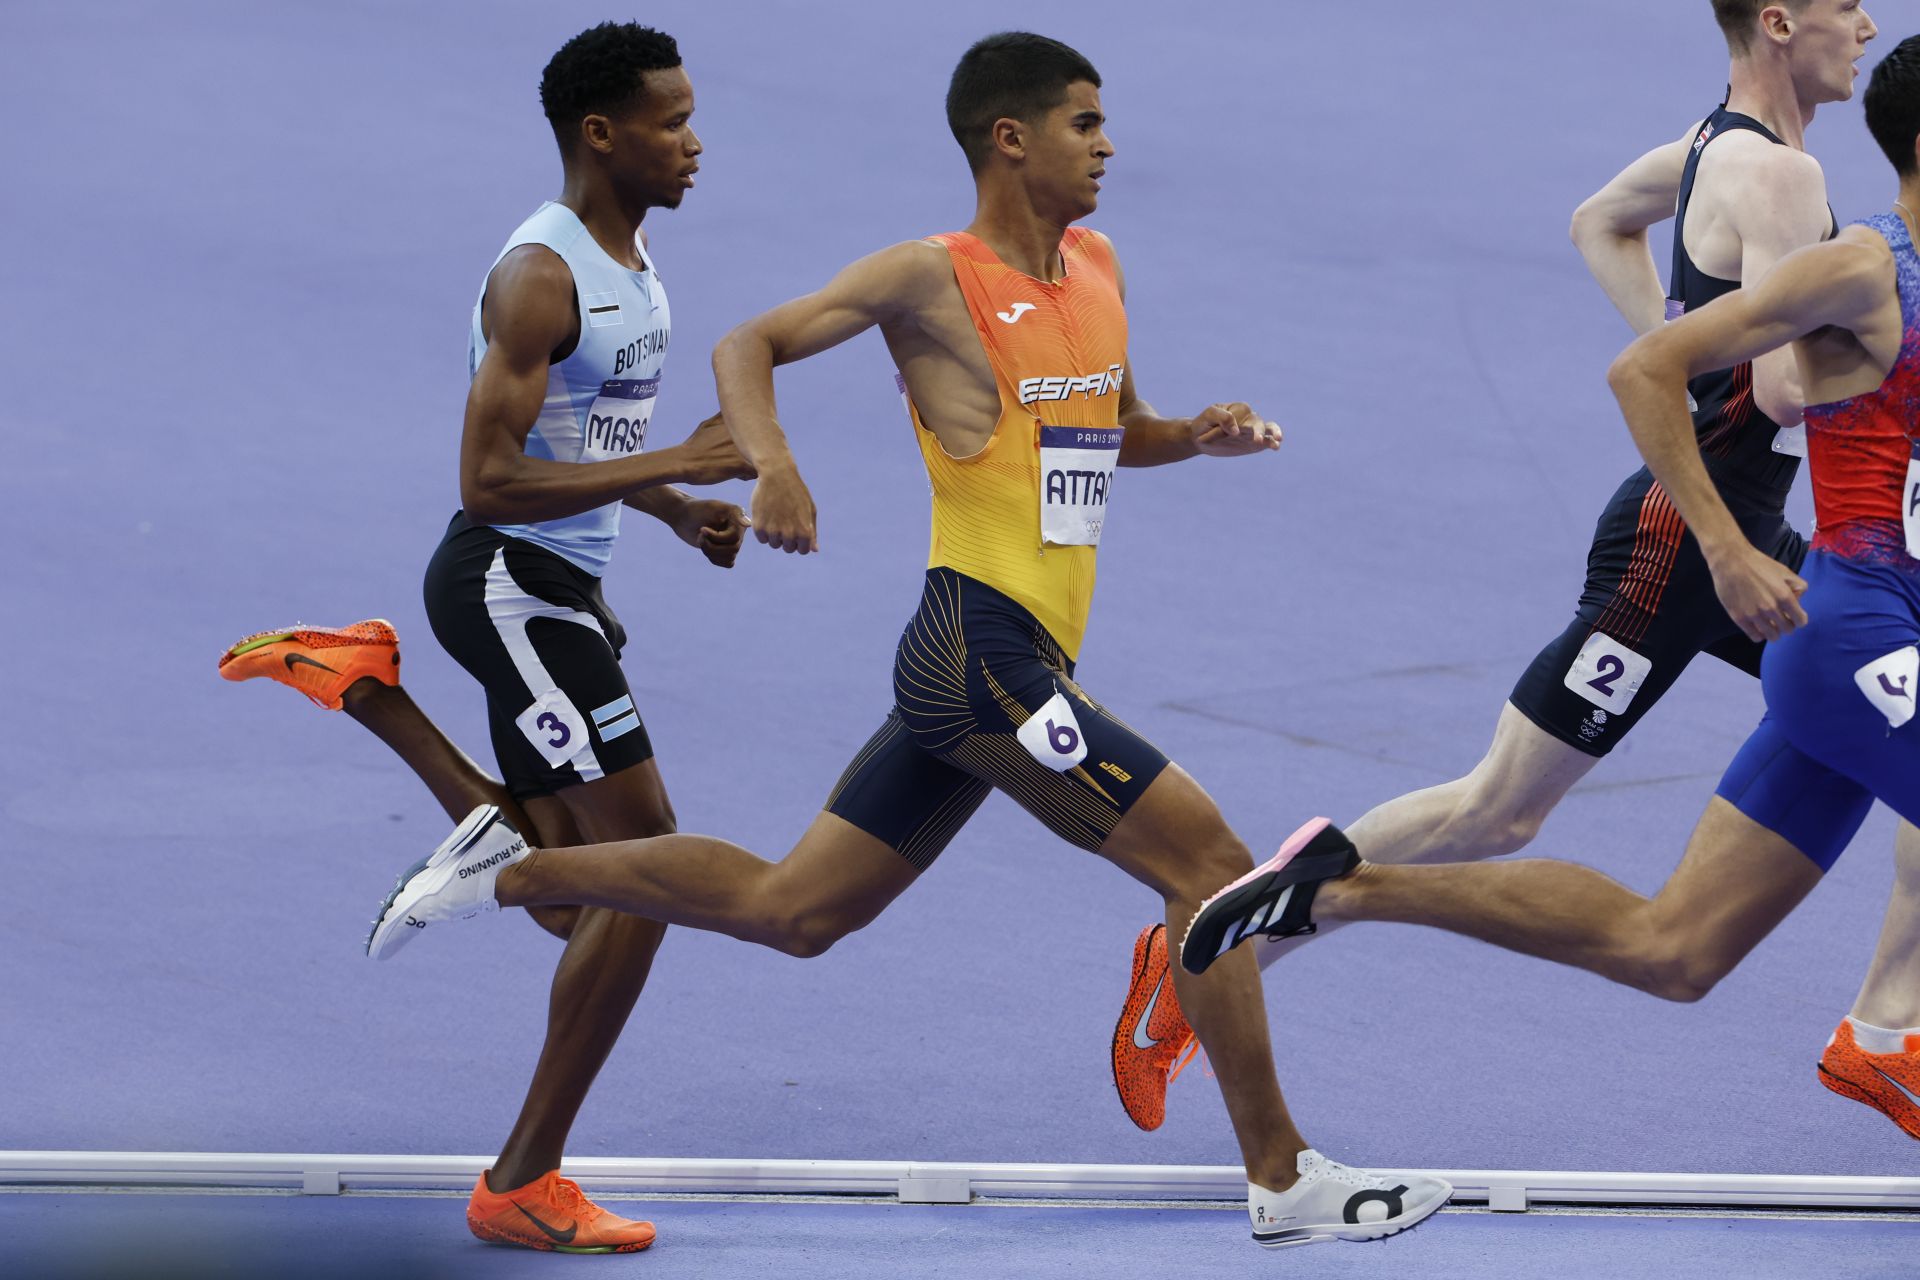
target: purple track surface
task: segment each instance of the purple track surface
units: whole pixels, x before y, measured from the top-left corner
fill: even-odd
[[[1397,1276],[1436,1280],[1496,1280],[1552,1274],[1559,1280],[1670,1280],[1673,1276],[1781,1280],[1836,1273],[1854,1280],[1910,1278],[1911,1219],[1640,1218],[1447,1212],[1403,1236],[1371,1245],[1319,1245],[1269,1254],[1250,1244],[1241,1211],[1031,1206],[948,1207],[780,1202],[607,1202],[622,1215],[657,1220],[662,1233],[653,1247],[636,1255],[583,1259],[489,1246],[466,1235],[455,1202],[443,1197],[346,1196],[342,1198],[59,1195],[0,1195],[0,1233],[24,1274],[47,1280],[326,1280],[346,1275],[399,1280],[462,1280],[583,1274],[663,1280],[774,1275],[802,1280],[975,1280],[990,1273],[1028,1280],[1121,1276],[1282,1274],[1325,1278]]]
[[[11,0],[0,13],[0,205],[10,251],[0,259],[0,529],[7,543],[0,845],[13,908],[0,921],[0,1146],[28,1148],[468,1153],[496,1150],[534,1060],[555,944],[517,917],[446,931],[377,968],[359,954],[366,918],[392,877],[447,829],[420,786],[345,717],[319,715],[283,688],[217,682],[215,656],[249,630],[385,614],[402,628],[411,690],[459,742],[487,754],[478,694],[426,631],[418,579],[454,503],[468,307],[497,245],[559,179],[534,87],[549,52],[608,10],[586,4],[168,4]],[[1726,62],[1704,1],[1617,0],[1603,22],[1583,6],[1107,6],[670,3],[641,15],[680,36],[709,153],[685,207],[647,221],[678,319],[655,438],[671,442],[714,407],[705,354],[722,331],[873,247],[965,223],[972,193],[939,109],[947,71],[971,37],[1029,24],[1078,43],[1103,71],[1116,155],[1099,216],[1127,264],[1134,359],[1143,393],[1166,410],[1246,397],[1289,430],[1279,457],[1132,474],[1122,487],[1081,672],[1087,686],[1199,776],[1256,849],[1318,812],[1344,818],[1477,761],[1513,676],[1570,614],[1593,516],[1635,458],[1600,375],[1627,335],[1564,238],[1574,204],[1639,151],[1675,137],[1718,99]],[[812,962],[679,931],[576,1129],[577,1154],[1229,1163],[1237,1156],[1216,1091],[1196,1072],[1175,1088],[1165,1130],[1137,1133],[1112,1100],[1105,1045],[1151,894],[993,799],[920,886],[873,927]],[[1813,1062],[1865,970],[1890,877],[1891,822],[1880,812],[1812,900],[1703,1004],[1681,1008],[1441,934],[1380,926],[1312,947],[1268,975],[1277,1059],[1304,1132],[1341,1159],[1399,1166],[1910,1174],[1915,1147],[1877,1115],[1817,1088]],[[825,553],[802,561],[752,548],[724,575],[636,516],[606,590],[633,635],[626,664],[683,826],[783,851],[887,708],[890,652],[919,591],[927,491],[879,341],[867,339],[781,375],[782,413],[819,502]],[[1535,847],[1655,888],[1761,704],[1754,684],[1706,659],[1554,818]],[[1883,207],[1893,188],[1852,103],[1825,109],[1810,134],[1843,221]],[[1442,1221],[1417,1246],[1472,1252],[1469,1236],[1623,1229]],[[699,1210],[715,1234],[764,1210]],[[809,1234],[835,1210],[775,1210]]]

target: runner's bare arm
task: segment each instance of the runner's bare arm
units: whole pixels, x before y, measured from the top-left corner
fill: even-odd
[[[460,459],[461,500],[468,517],[480,523],[515,523],[561,518],[624,499],[636,491],[677,481],[700,484],[750,476],[751,469],[730,442],[723,424],[700,427],[686,443],[651,453],[584,465],[527,457],[523,447],[545,401],[552,353],[576,333],[577,313],[571,274],[560,257],[543,248],[524,246],[503,257],[489,278],[484,316],[488,346],[472,381],[467,403]]]
[[[712,563],[720,567],[731,567],[738,553],[747,523],[745,512],[736,505],[717,499],[698,498],[672,485],[659,485],[628,496],[624,501],[627,507],[650,515],[668,527],[680,539],[701,552]],[[724,420],[716,413],[702,427]]]
[[[662,484],[627,496],[623,501],[628,508],[647,514],[671,526],[685,505],[693,500],[691,495],[671,484]]]
[[[1129,467],[1158,466],[1200,456],[1241,456],[1279,449],[1283,432],[1278,426],[1259,417],[1247,404],[1237,402],[1212,404],[1191,418],[1164,419],[1152,406],[1136,396],[1131,362],[1124,372],[1119,417],[1124,432],[1117,465]]]
[[[802,554],[818,549],[814,507],[776,416],[772,368],[816,355],[890,319],[909,315],[937,300],[939,288],[952,282],[946,252],[926,242],[908,242],[884,249],[847,266],[820,290],[785,303],[734,328],[714,348],[713,367],[722,411],[743,453],[757,468],[760,478],[752,499],[752,521],[757,539],[777,549]]]
[[[1728,215],[1742,246],[1741,277],[1743,287],[1751,287],[1788,253],[1822,242],[1831,227],[1823,174],[1817,161],[1804,152],[1772,145],[1750,145],[1723,159],[1738,159],[1724,170]],[[1758,355],[1753,362],[1753,400],[1756,408],[1783,427],[1802,421],[1805,399],[1796,358],[1790,346]]]
[[[1282,431],[1277,425],[1262,419],[1242,402],[1212,404],[1192,418],[1165,418],[1138,395],[1130,358],[1124,371],[1118,419],[1125,430],[1117,465],[1150,468],[1202,455],[1233,456],[1264,452],[1280,448]],[[1114,261],[1116,280],[1123,303],[1125,298],[1125,279],[1116,255]]]
[[[1734,622],[1753,640],[1773,639],[1806,621],[1797,599],[1805,584],[1795,574],[1749,544],[1710,479],[1700,455],[1686,403],[1685,382],[1701,373],[1733,366],[1829,325],[1857,332],[1895,285],[1886,243],[1870,233],[1847,232],[1835,241],[1802,249],[1782,259],[1765,277],[1635,341],[1612,365],[1608,378],[1641,454],[1695,536],[1714,576],[1716,589]]]
[[[1647,228],[1673,216],[1692,140],[1698,131],[1698,123],[1678,140],[1652,150],[1635,160],[1574,211],[1569,234],[1595,280],[1637,334],[1644,334],[1664,322],[1665,294],[1648,242]]]

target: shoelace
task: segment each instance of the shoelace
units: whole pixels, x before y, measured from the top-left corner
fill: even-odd
[[[1196,1035],[1190,1033],[1181,1049],[1176,1051],[1176,1057],[1169,1070],[1168,1079],[1169,1086],[1178,1079],[1187,1066],[1197,1057],[1202,1057],[1204,1074],[1210,1079],[1214,1078],[1214,1074]]]
[[[1317,1166],[1307,1171],[1303,1177],[1316,1175],[1361,1189],[1383,1189],[1386,1185],[1384,1180],[1363,1170],[1320,1157]]]
[[[571,1212],[577,1221],[591,1222],[603,1215],[605,1211],[586,1197],[578,1184],[564,1177],[557,1177],[554,1186],[554,1198],[556,1202]]]

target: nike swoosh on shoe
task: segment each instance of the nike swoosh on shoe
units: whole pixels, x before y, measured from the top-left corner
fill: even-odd
[[[1869,1063],[1870,1069],[1882,1079],[1893,1085],[1897,1089],[1915,1106],[1920,1107],[1920,1096],[1916,1094],[1897,1079]]]
[[[1149,1050],[1162,1042],[1149,1036],[1148,1027],[1162,989],[1167,980],[1167,974],[1163,974],[1136,1023],[1133,1035],[1133,1041],[1136,1047],[1142,1050]]]
[[[545,1234],[555,1242],[563,1245],[572,1243],[577,1233],[577,1224],[571,1225],[563,1232],[551,1226],[522,1206],[517,1203],[513,1206],[537,1226]]]

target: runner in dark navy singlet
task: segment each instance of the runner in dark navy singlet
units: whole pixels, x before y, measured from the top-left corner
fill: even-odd
[[[1573,619],[1526,667],[1503,707],[1487,754],[1467,776],[1379,804],[1348,828],[1370,861],[1384,863],[1463,861],[1514,853],[1529,844],[1564,796],[1626,735],[1702,652],[1758,675],[1763,642],[1743,634],[1717,599],[1701,551],[1663,486],[1644,467],[1619,486],[1598,520]],[[1782,256],[1830,237],[1835,228],[1820,167],[1804,149],[1804,135],[1818,105],[1851,97],[1859,58],[1877,31],[1856,0],[1814,0],[1790,9],[1749,0],[1715,0],[1730,54],[1727,98],[1707,117],[1630,165],[1576,211],[1570,231],[1592,275],[1637,334],[1753,283]],[[1774,559],[1777,573],[1796,582],[1806,543],[1782,515],[1798,462],[1798,420],[1803,399],[1793,355],[1781,350],[1690,381],[1694,440],[1718,490],[1748,540]],[[1646,239],[1649,226],[1674,217],[1672,266],[1665,289]],[[1160,1112],[1160,1094],[1137,1087],[1122,1098],[1135,1122],[1149,1128]],[[1296,941],[1263,941],[1257,948],[1264,966],[1298,945]],[[1161,1009],[1158,1045],[1183,1042]],[[1124,1009],[1136,1009],[1139,984],[1155,975],[1136,966],[1136,987]],[[1914,834],[1913,859],[1920,868],[1920,833]]]
[[[1430,925],[1583,969],[1671,1000],[1700,1000],[1807,896],[1856,834],[1876,799],[1904,817],[1903,844],[1920,818],[1920,303],[1920,263],[1913,210],[1920,209],[1920,36],[1906,40],[1877,67],[1865,100],[1867,123],[1901,178],[1895,208],[1787,257],[1756,283],[1637,341],[1616,363],[1609,377],[1640,452],[1698,533],[1716,594],[1749,638],[1771,635],[1762,670],[1767,712],[1725,773],[1666,886],[1646,898],[1586,867],[1543,859],[1484,866],[1352,866],[1353,847],[1323,823],[1316,836],[1318,859],[1274,860],[1215,895],[1200,911],[1181,955],[1187,969],[1201,971],[1250,933],[1308,930],[1321,921],[1384,920]],[[1818,534],[1803,584],[1749,540],[1690,428],[1682,394],[1691,376],[1791,344],[1803,377]],[[1885,936],[1871,976],[1909,1001],[1907,1022],[1874,1023],[1857,1014],[1841,1021],[1818,1063],[1826,1087],[1882,1111],[1912,1137],[1920,1138],[1920,1027],[1911,1016],[1916,983],[1910,914],[1903,973],[1878,973],[1889,951]],[[1890,908],[1887,934],[1904,918]]]
[[[1600,516],[1589,555],[1587,579],[1573,621],[1528,666],[1509,697],[1513,706],[1544,732],[1589,755],[1603,756],[1638,723],[1697,655],[1705,652],[1757,676],[1762,645],[1743,636],[1714,596],[1705,562],[1668,495],[1644,466],[1623,482]],[[1688,389],[1696,439],[1717,488],[1753,543],[1796,572],[1805,556],[1805,539],[1785,520],[1784,507],[1804,448],[1799,425],[1782,426],[1756,403],[1752,361],[1692,379]],[[1688,147],[1675,208],[1672,265],[1664,318],[1670,320],[1738,289],[1741,282],[1704,271],[1687,250],[1687,217],[1702,159],[1715,141],[1742,131],[1785,146],[1762,122],[1722,105],[1697,127]]]

